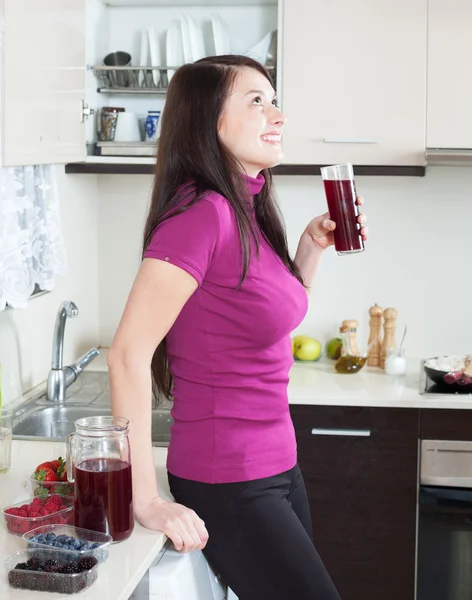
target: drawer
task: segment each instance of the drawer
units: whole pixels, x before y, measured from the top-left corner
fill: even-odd
[[[424,439],[457,440],[472,441],[472,410],[436,409],[422,409],[420,412],[420,437]]]
[[[315,436],[367,437],[377,434],[383,433],[389,436],[400,436],[409,435],[418,436],[418,410],[414,409],[374,407],[355,407],[291,405],[290,409],[295,429],[299,439]]]

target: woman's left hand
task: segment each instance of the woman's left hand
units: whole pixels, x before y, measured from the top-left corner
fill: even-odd
[[[328,211],[324,214],[314,218],[308,225],[304,233],[308,235],[317,248],[324,250],[334,244],[334,239],[333,232],[336,226],[334,221],[330,220]],[[368,236],[368,229],[365,225],[367,219],[364,213],[360,213],[357,220],[360,225],[361,225],[360,234],[365,242]],[[363,198],[359,195],[356,199],[356,204],[361,207],[363,203]]]

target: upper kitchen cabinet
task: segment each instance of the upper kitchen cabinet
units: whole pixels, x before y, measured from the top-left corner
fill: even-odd
[[[282,109],[289,119],[284,134],[285,164],[328,164],[351,162],[360,165],[424,165],[426,133],[427,0],[336,0],[328,3],[323,0],[285,0],[283,11],[282,67],[281,71]],[[445,4],[443,11],[451,10]]]
[[[87,88],[86,102],[96,113],[86,124],[86,137],[88,162],[99,162],[133,156],[137,162],[146,156],[152,162],[156,147],[155,141],[146,141],[144,122],[149,111],[161,111],[165,103],[168,84],[175,70],[171,68],[214,54],[250,54],[265,61],[271,47],[275,58],[277,45],[269,43],[277,38],[279,12],[277,0],[106,0],[87,0],[86,22],[87,26],[86,44]],[[103,130],[98,141],[97,130],[101,124],[100,109],[106,107],[119,108],[114,139]],[[118,70],[113,67],[104,70],[104,58],[117,50],[127,54],[130,63]],[[124,139],[120,126],[123,108],[127,114],[127,123],[131,123],[133,136]],[[275,59],[270,72],[275,74]]]
[[[85,0],[2,0],[0,7],[4,20],[2,91],[2,153],[1,162],[3,166],[56,163],[83,160],[85,156],[85,132],[82,121],[82,103],[85,97]]]
[[[252,49],[256,57],[261,48],[253,48],[262,40],[276,40],[279,14],[277,0],[41,0],[0,0],[0,10],[5,18],[2,87],[2,164],[6,166],[54,163],[100,162],[110,157],[131,156],[138,163],[144,155],[152,163],[156,142],[136,142],[127,136],[131,134],[125,128],[125,142],[105,143],[107,154],[97,143],[101,108],[110,107],[128,113],[126,122],[133,134],[144,138],[144,121],[149,111],[160,111],[164,105],[170,72],[166,67],[194,61],[196,51],[200,56],[227,53],[245,54]],[[131,55],[131,62],[118,70],[103,70],[104,60],[108,53],[122,51]],[[262,53],[268,55],[269,45],[263,42]],[[275,57],[277,44],[270,46]],[[271,72],[275,75],[276,66],[274,60]]]
[[[472,121],[470,108],[472,95],[472,18],[472,3],[468,0],[451,0],[447,3],[442,0],[429,0],[428,31],[428,97],[427,120],[427,148],[472,149]]]

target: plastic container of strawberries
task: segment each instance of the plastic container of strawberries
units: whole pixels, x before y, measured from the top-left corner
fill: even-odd
[[[54,524],[69,525],[73,525],[74,509],[74,500],[72,497],[60,495],[46,495],[48,496],[31,498],[27,500],[4,508],[3,513],[7,529],[10,533],[21,536],[30,531],[40,526]],[[28,505],[33,508],[27,509]]]
[[[69,573],[54,572],[60,568],[70,564],[70,559],[66,551],[62,557],[61,551],[57,549],[52,550],[44,549],[26,549],[18,552],[7,559],[4,564],[7,578],[10,587],[22,590],[40,591],[54,593],[72,594],[77,593],[87,588],[95,582],[98,577],[98,562],[91,568],[76,573],[72,568]],[[48,570],[40,571],[24,567],[34,556],[43,565],[50,560]]]
[[[70,496],[74,496],[74,484],[67,481],[52,481],[54,482],[43,481],[35,479],[34,474],[29,477],[30,485],[33,496],[37,496],[54,495],[54,494]]]

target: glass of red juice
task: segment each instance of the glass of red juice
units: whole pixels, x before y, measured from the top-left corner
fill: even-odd
[[[361,226],[358,222],[359,208],[356,202],[356,189],[352,164],[347,163],[320,168],[324,184],[330,218],[337,224],[333,233],[335,249],[338,255],[352,254],[364,251],[364,242],[360,233]]]
[[[75,431],[67,437],[67,466],[68,480],[74,483],[75,508],[74,513],[74,526],[111,535],[114,543],[130,537],[134,527],[134,516],[132,496],[132,476],[128,432],[129,422],[125,418],[109,416],[96,416],[80,419],[75,422]]]

